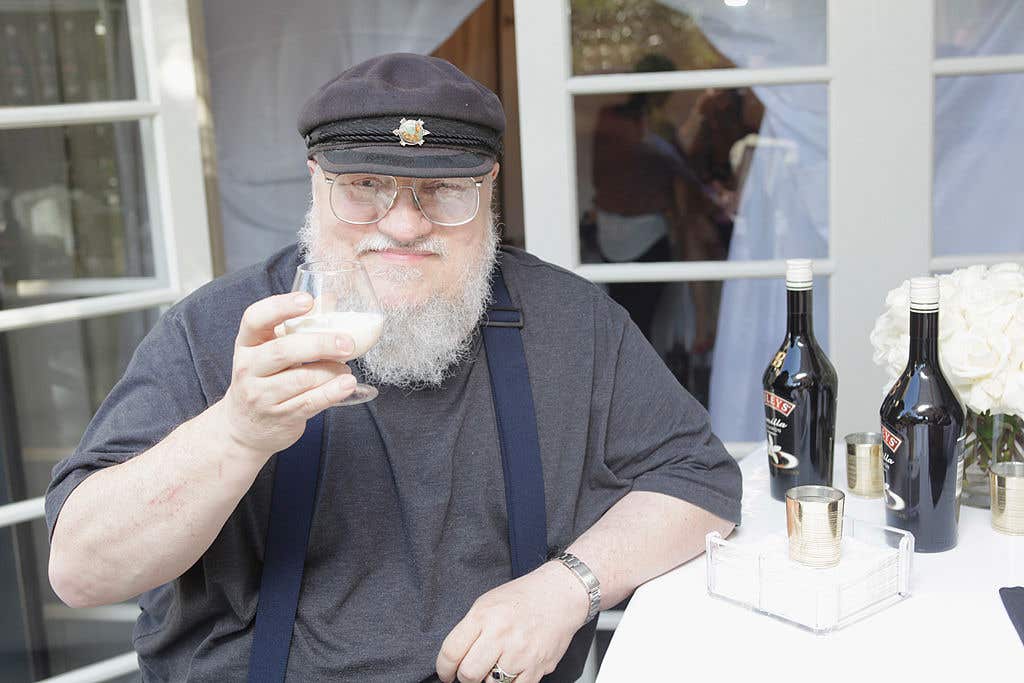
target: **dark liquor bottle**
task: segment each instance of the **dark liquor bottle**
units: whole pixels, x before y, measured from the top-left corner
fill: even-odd
[[[915,550],[922,552],[941,552],[956,546],[960,493],[963,475],[964,411],[956,394],[941,371],[938,350],[938,315],[939,287],[936,278],[913,278],[911,282],[910,309],[910,349],[908,365],[884,400],[880,409],[886,513],[888,525],[912,532],[915,537]]]
[[[787,331],[784,341],[763,375],[764,398],[767,432],[771,496],[777,500],[784,501],[786,492],[791,487],[808,484],[831,485],[833,476],[833,457],[838,379],[834,368],[815,338],[812,323],[812,261],[805,259],[787,260],[786,284],[787,292]]]

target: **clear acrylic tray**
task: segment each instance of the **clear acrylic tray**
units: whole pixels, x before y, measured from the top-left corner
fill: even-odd
[[[846,517],[844,523],[840,563],[835,567],[824,569],[807,568],[789,559],[787,537],[776,534],[750,544],[725,540],[720,534],[713,532],[706,536],[707,589],[710,594],[794,624],[819,634],[828,633],[874,613],[909,596],[911,567],[914,543],[913,535],[901,530]]]

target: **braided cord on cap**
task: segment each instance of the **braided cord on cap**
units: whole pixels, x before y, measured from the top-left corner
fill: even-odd
[[[394,116],[332,122],[316,128],[304,137],[309,151],[318,151],[335,147],[353,146],[363,143],[401,144],[393,129],[398,122]],[[481,126],[451,119],[431,118],[427,123],[430,130],[426,146],[458,147],[483,150],[497,157],[501,152],[501,138],[498,132]]]

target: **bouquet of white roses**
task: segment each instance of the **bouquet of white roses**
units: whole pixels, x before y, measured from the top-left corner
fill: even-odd
[[[947,275],[940,275],[939,350],[944,373],[969,409],[978,414],[1006,414],[1024,418],[1024,269],[1020,264],[1006,263],[988,267],[979,265],[957,270]],[[879,317],[871,334],[875,362],[887,369],[889,375],[888,390],[906,367],[909,353],[909,280],[887,294],[885,312]]]

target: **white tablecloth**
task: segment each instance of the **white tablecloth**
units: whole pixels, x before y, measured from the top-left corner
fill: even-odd
[[[965,682],[1007,683],[1024,680],[1024,648],[998,596],[999,587],[1024,585],[1024,538],[998,534],[990,526],[990,512],[964,506],[961,510],[958,547],[944,553],[913,555],[911,597],[834,633],[820,636],[708,595],[704,555],[639,588],[626,609],[601,666],[598,683],[626,683],[693,680],[694,675],[725,681],[879,681]],[[785,505],[769,497],[766,452],[760,449],[740,461],[744,480],[743,523],[729,539],[746,543],[769,533],[785,534]],[[846,515],[884,524],[884,503],[847,494]],[[845,488],[845,454],[837,450],[835,484]]]

